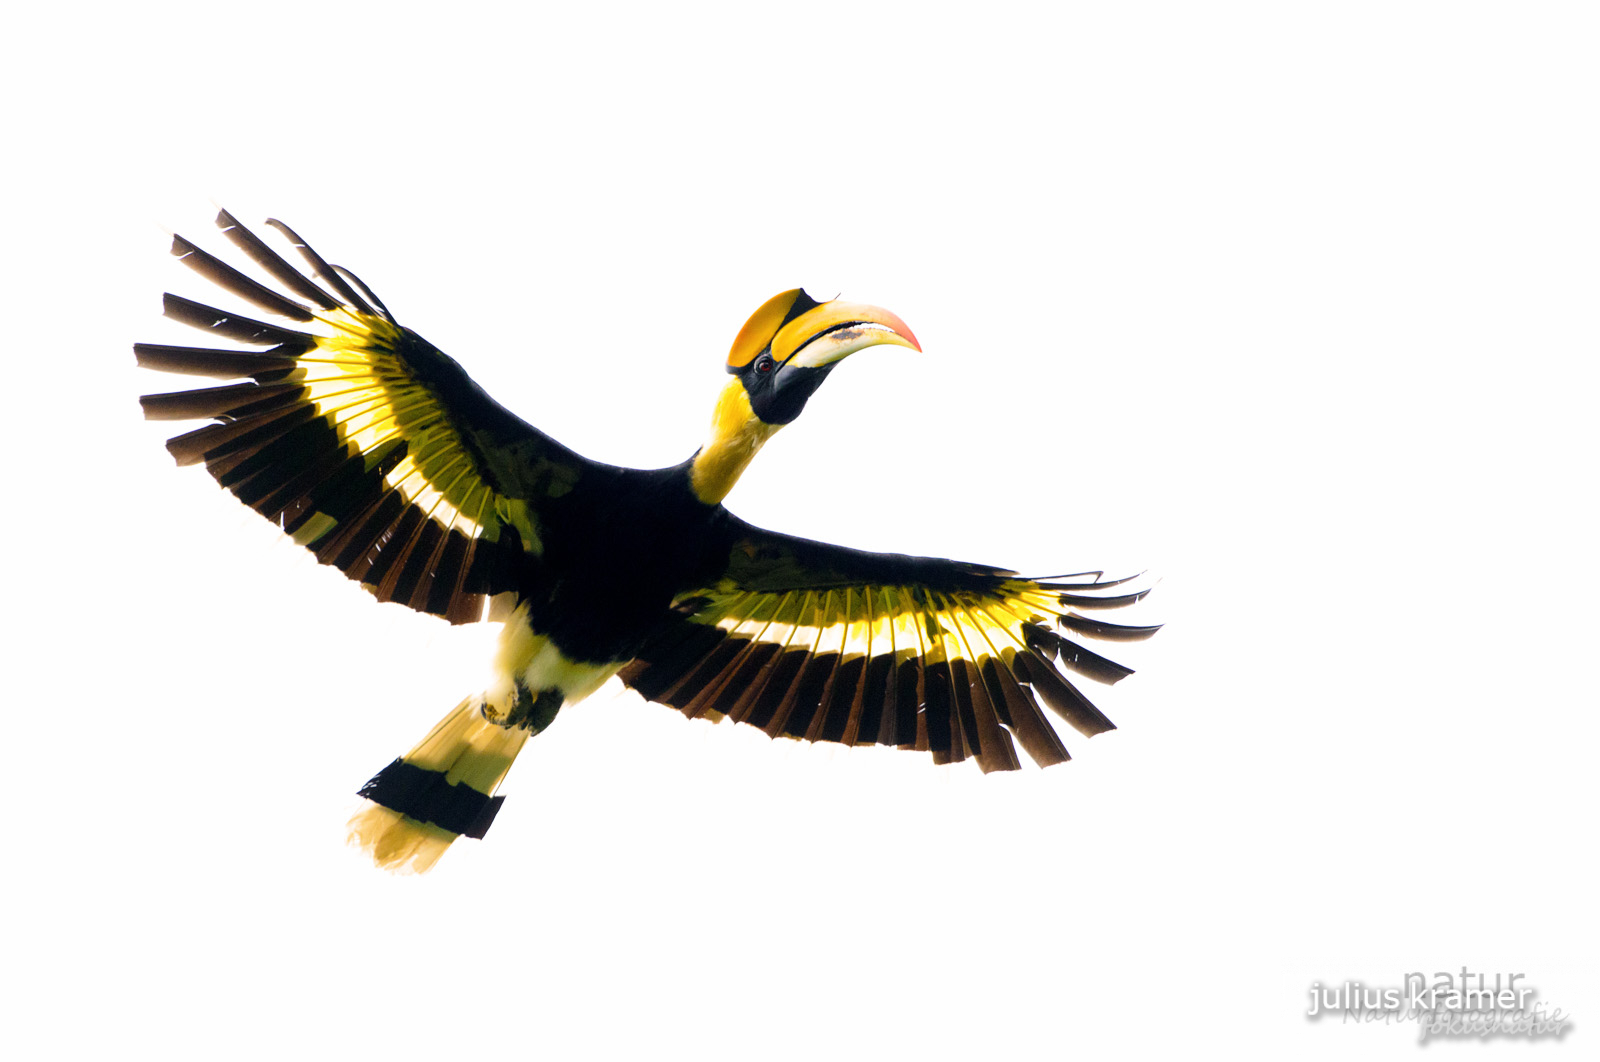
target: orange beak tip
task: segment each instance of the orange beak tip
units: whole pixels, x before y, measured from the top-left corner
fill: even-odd
[[[922,347],[914,334],[905,323],[896,316],[894,330],[903,338],[908,341],[913,348],[919,352],[922,352]]]

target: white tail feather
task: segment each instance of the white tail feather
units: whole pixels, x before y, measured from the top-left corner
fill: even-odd
[[[419,822],[383,806],[364,800],[365,807],[348,821],[348,842],[366,851],[380,869],[396,873],[424,873],[433,867],[458,835],[431,824]]]
[[[403,761],[424,770],[442,772],[450,785],[465,785],[487,797],[493,795],[530,734],[523,727],[501,727],[486,720],[480,710],[480,698],[467,698],[455,707],[420,743],[402,757]],[[348,842],[368,852],[380,868],[397,872],[424,873],[433,866],[459,835],[439,826],[419,820],[367,800],[364,807],[348,822]]]

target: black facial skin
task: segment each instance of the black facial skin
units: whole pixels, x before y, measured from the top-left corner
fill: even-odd
[[[821,384],[836,363],[814,368],[777,363],[769,351],[764,351],[737,373],[749,394],[752,410],[762,422],[777,425],[789,424],[799,416],[806,402]]]

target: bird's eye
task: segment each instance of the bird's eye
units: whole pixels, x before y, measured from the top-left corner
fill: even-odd
[[[772,357],[768,355],[763,355],[755,362],[755,371],[759,374],[763,375],[770,374],[775,367],[775,363]]]

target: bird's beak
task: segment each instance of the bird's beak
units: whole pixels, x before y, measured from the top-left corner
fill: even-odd
[[[833,368],[846,356],[871,345],[890,344],[921,350],[910,330],[896,315],[877,307],[834,301],[817,305],[782,326],[772,338],[770,352],[778,365],[768,400],[762,404],[758,414],[769,423],[784,424],[793,421]]]
[[[886,310],[869,305],[830,301],[816,306],[794,318],[778,330],[771,343],[772,356],[784,369],[818,369],[832,365],[854,352],[873,345],[898,345],[920,351],[920,346],[912,332],[898,316]]]
[[[791,423],[835,365],[847,355],[869,346],[885,344],[921,349],[910,329],[895,315],[878,307],[835,301],[819,303],[800,289],[791,289],[768,300],[750,317],[734,341],[727,360],[727,371],[740,377],[753,416],[769,426]]]

